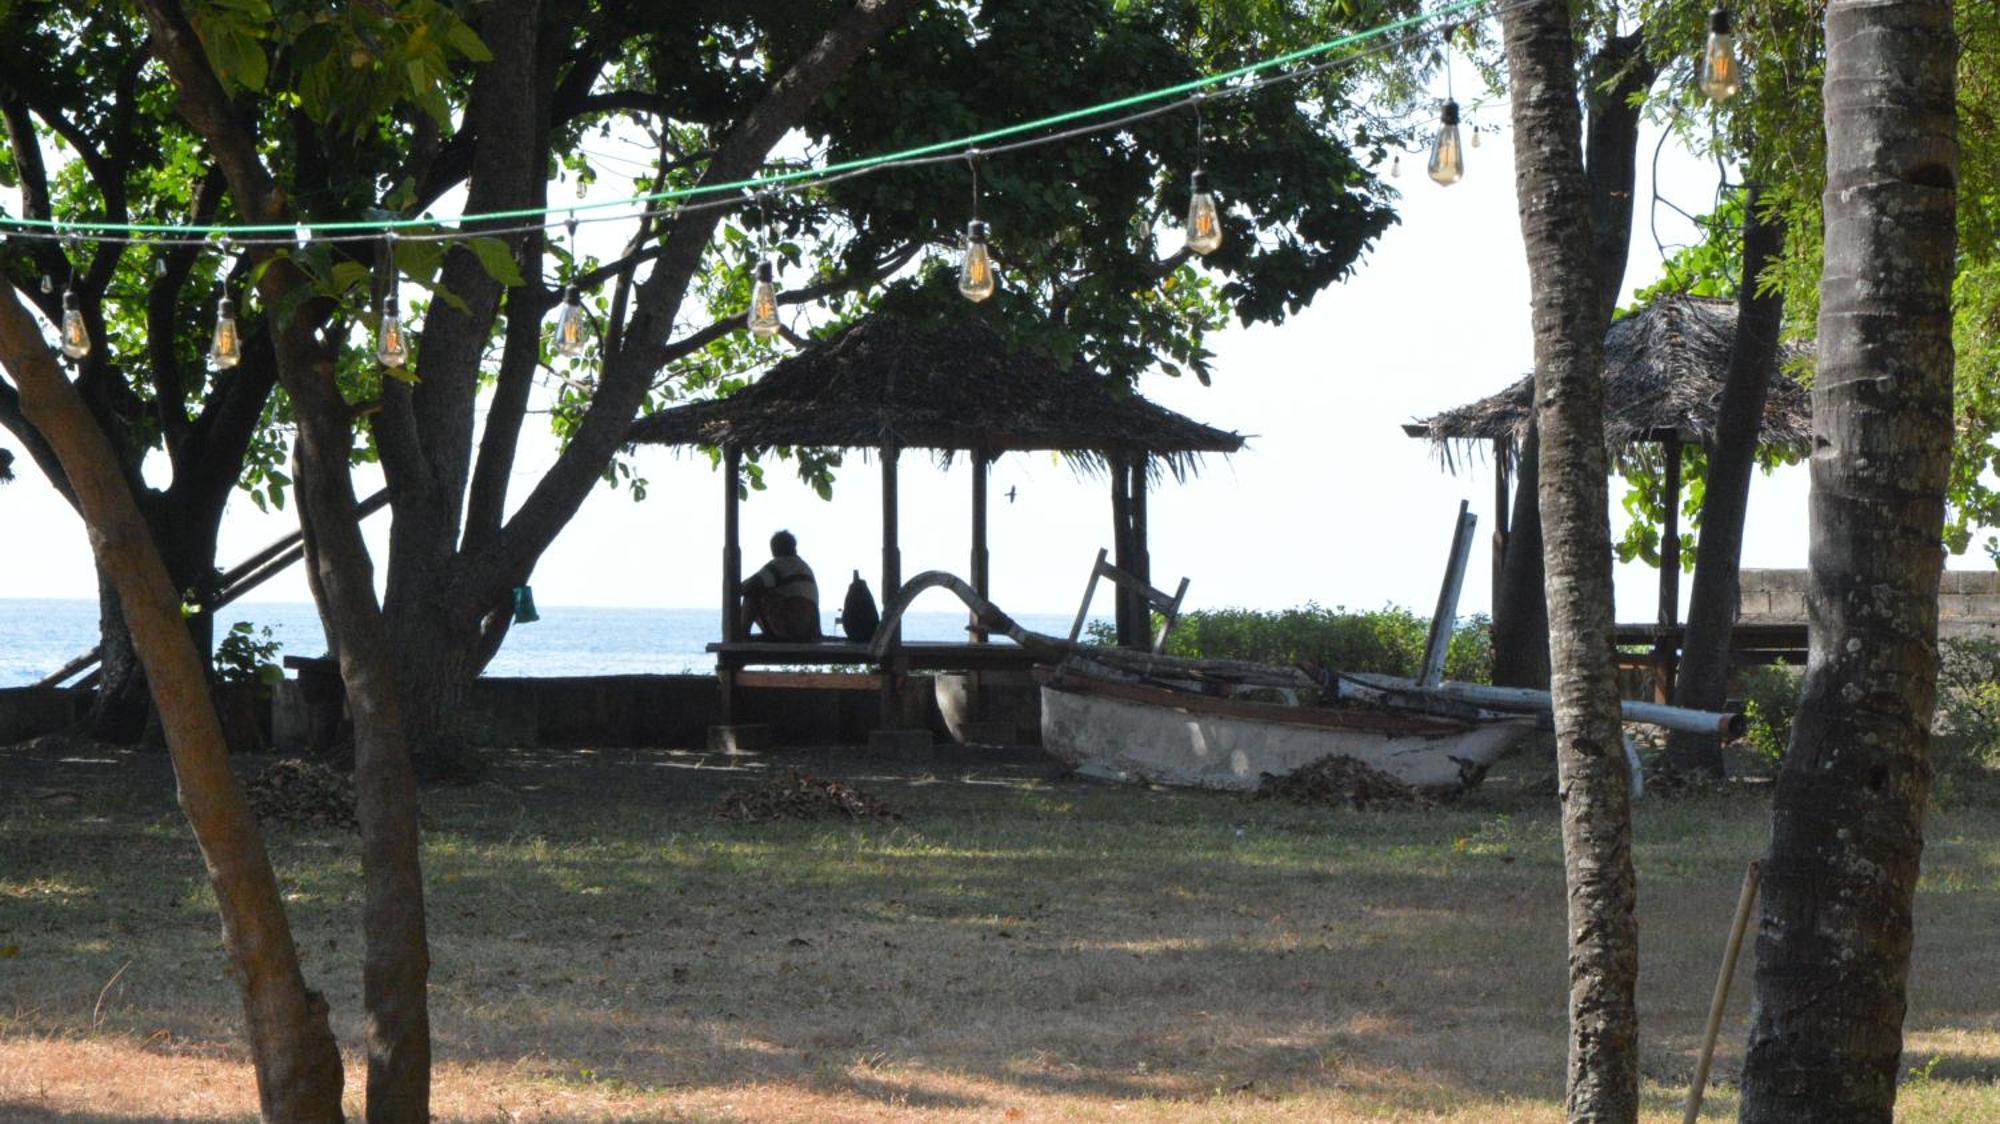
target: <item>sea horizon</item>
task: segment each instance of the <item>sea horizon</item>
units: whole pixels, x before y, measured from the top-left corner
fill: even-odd
[[[503,677],[708,673],[714,670],[714,658],[704,648],[721,636],[718,608],[655,608],[537,604],[539,620],[514,626],[485,674]],[[96,646],[99,628],[98,603],[92,598],[0,598],[0,688],[29,686]],[[321,656],[327,649],[316,608],[309,602],[238,601],[218,613],[217,640],[239,621],[271,632],[270,639],[280,645],[279,656]],[[939,609],[906,613],[904,635],[913,640],[955,640],[964,638],[967,615],[963,610]],[[1026,628],[1067,636],[1074,613],[1013,614]],[[822,606],[822,628],[831,638],[840,636],[833,609]]]

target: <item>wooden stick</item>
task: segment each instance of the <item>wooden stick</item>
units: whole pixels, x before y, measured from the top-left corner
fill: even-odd
[[[1733,924],[1726,945],[1722,963],[1712,999],[1701,1051],[1684,1113],[1684,1124],[1693,1124],[1698,1118],[1710,1071],[1715,1046],[1749,917],[1757,895],[1761,871],[1761,861],[1751,861],[1746,872]]]

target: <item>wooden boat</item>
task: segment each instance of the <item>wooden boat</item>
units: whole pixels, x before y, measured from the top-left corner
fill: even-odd
[[[1084,775],[1109,779],[1234,790],[1255,790],[1265,774],[1282,775],[1331,755],[1351,757],[1431,795],[1452,795],[1478,784],[1489,768],[1538,725],[1532,714],[1457,718],[1362,702],[1325,706],[1219,697],[1157,684],[1116,681],[1059,669],[1042,679],[1042,747]]]

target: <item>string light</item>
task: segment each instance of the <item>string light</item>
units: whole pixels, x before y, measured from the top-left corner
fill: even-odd
[[[1480,129],[1474,125],[1470,130],[1471,134],[1470,141],[1470,147],[1474,149],[1478,149],[1481,143],[1480,138]]]
[[[1442,108],[1439,128],[1433,142],[1427,168],[1429,177],[1438,184],[1448,187],[1462,179],[1464,168],[1459,127],[1459,107],[1455,100],[1447,99]]]
[[[43,274],[40,279],[39,287],[41,292],[45,295],[52,294],[54,290],[52,279],[47,274]]]
[[[1400,155],[1393,156],[1389,174],[1391,178],[1400,178]]]
[[[62,299],[63,317],[60,328],[61,350],[71,360],[79,360],[88,355],[92,349],[92,339],[72,287],[65,286]]]
[[[747,316],[747,325],[752,334],[761,339],[768,339],[778,334],[780,329],[773,264],[768,260],[760,260],[756,266],[750,306]]]
[[[967,154],[972,180],[972,216],[966,228],[963,251],[957,284],[959,293],[968,300],[977,303],[987,300],[996,290],[997,282],[987,243],[989,232],[988,224],[978,218],[980,197],[979,182],[979,151],[975,149]]]
[[[225,294],[219,301],[216,321],[209,357],[210,366],[217,370],[226,370],[238,366],[241,360],[241,342],[235,315],[235,301]]]
[[[1699,85],[1703,93],[1716,102],[1726,101],[1739,91],[1741,79],[1740,69],[1735,52],[1735,40],[1730,13],[1726,9],[1718,7],[1709,12],[1709,32],[1706,40],[1700,74]]]
[[[565,286],[562,311],[556,327],[555,346],[560,354],[572,358],[580,356],[586,350],[590,336],[590,324],[580,302],[580,295],[573,281]],[[576,241],[577,220],[573,212],[566,222],[571,258],[571,277],[575,276],[575,264],[578,252]]]
[[[1198,96],[1194,104],[1197,146],[1196,165],[1191,177],[1190,198],[1185,237],[1185,247],[1192,253],[1206,255],[1221,246],[1222,234],[1216,204],[1209,190],[1205,168],[1205,131],[1201,109],[1203,97]]]
[[[376,338],[376,358],[383,366],[393,369],[400,368],[408,362],[409,354],[406,330],[401,320],[398,297],[399,272],[395,262],[395,248],[396,236],[393,231],[384,235],[385,251],[390,276],[383,301]]]

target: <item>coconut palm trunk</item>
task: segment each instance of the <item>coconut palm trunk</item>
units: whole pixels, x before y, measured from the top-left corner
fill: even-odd
[[[1510,10],[1503,17],[1512,111],[1519,210],[1530,270],[1539,438],[1539,483],[1568,903],[1569,1025],[1566,1108],[1570,1121],[1634,1121],[1638,1110],[1635,883],[1630,850],[1629,800],[1612,655],[1611,547],[1608,514],[1608,458],[1603,439],[1602,348],[1607,312],[1597,286],[1574,57],[1574,34],[1565,4],[1536,4]]]
[[[1929,771],[1927,755],[1937,667],[1936,624],[1944,501],[1952,438],[1952,322],[1957,162],[1952,4],[1938,0],[1891,3],[1833,0],[1826,13],[1825,112],[1828,160],[1814,420],[1809,577],[1810,649],[1803,695],[1777,788],[1757,951],[1754,1014],[1743,1078],[1743,1121],[1889,1121],[1893,1114]]]

